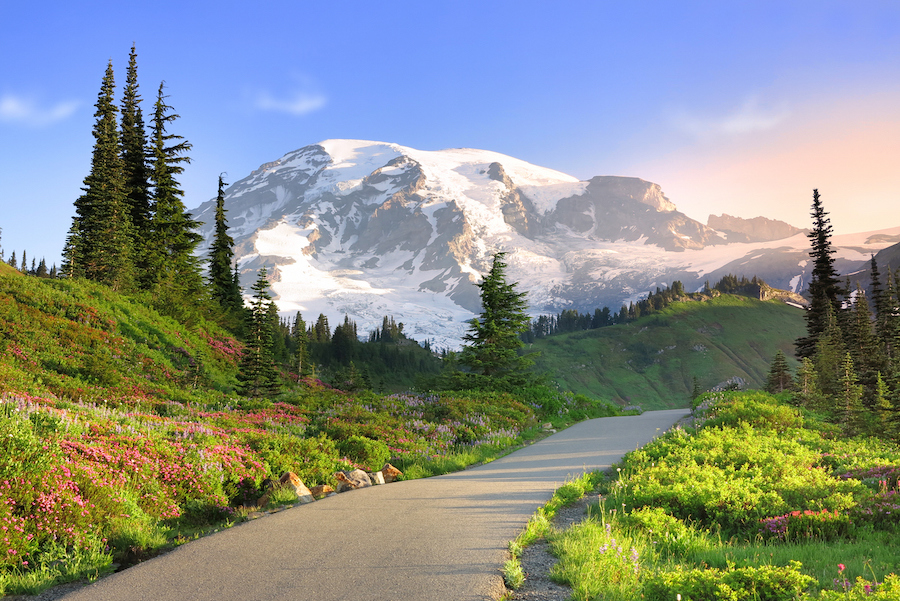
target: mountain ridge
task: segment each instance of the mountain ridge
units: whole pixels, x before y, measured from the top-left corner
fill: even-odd
[[[496,152],[469,148],[423,151],[391,143],[356,140],[327,140],[289,152],[275,161],[267,162],[226,189],[225,204],[243,284],[254,282],[256,270],[266,265],[281,314],[351,316],[364,330],[376,326],[388,313],[407,323],[410,337],[430,337],[437,346],[457,347],[468,320],[480,310],[477,284],[496,251],[507,251],[508,275],[525,292],[534,315],[571,308],[587,311],[601,306],[617,307],[680,279],[689,291],[729,273],[760,277],[775,287],[797,292],[803,287],[809,272],[808,242],[802,234],[760,242],[733,242],[734,234],[725,233],[682,214],[657,184],[634,177],[597,176],[585,181]],[[852,244],[838,247],[838,270],[851,272],[888,243],[855,238]],[[214,201],[205,202],[193,211],[205,241],[197,251],[205,255],[212,238]],[[786,233],[803,231],[787,224]],[[775,220],[764,220],[771,231]]]

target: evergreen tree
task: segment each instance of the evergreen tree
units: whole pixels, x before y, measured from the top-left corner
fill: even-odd
[[[306,324],[299,311],[296,314],[291,334],[293,341],[294,363],[298,373],[302,378],[310,375],[308,340]]]
[[[47,268],[46,263],[44,258],[42,258],[35,272],[35,275],[42,278],[46,278],[49,277]]]
[[[63,253],[64,257],[63,273],[71,277],[83,277],[106,284],[116,289],[130,289],[133,281],[133,229],[126,200],[124,173],[120,155],[114,96],[115,83],[111,60],[102,81],[95,112],[96,121],[93,132],[95,143],[92,155],[90,174],[84,179],[83,195],[75,201],[75,213]]]
[[[828,304],[825,311],[825,328],[822,334],[817,338],[815,353],[813,357],[813,361],[818,378],[819,391],[827,398],[836,399],[840,394],[841,367],[843,358],[846,351],[841,330],[838,326],[832,307]]]
[[[814,354],[817,340],[823,333],[826,327],[826,310],[830,306],[836,317],[841,309],[837,297],[843,293],[834,264],[834,250],[831,245],[832,227],[823,206],[817,188],[813,193],[813,203],[811,213],[813,220],[813,229],[807,235],[811,242],[810,256],[814,262],[808,291],[810,298],[810,304],[805,315],[807,326],[807,336],[796,340],[797,353],[798,357],[810,357]]]
[[[8,265],[15,269],[18,269],[18,265],[15,251],[14,249],[8,261]]]
[[[880,373],[877,376],[873,406],[879,422],[878,426],[883,434],[887,434],[888,438],[895,438],[897,433],[895,429],[895,408],[890,400],[888,387]],[[873,434],[879,434],[879,432],[873,432]]]
[[[147,141],[144,121],[140,104],[142,100],[138,88],[137,75],[136,48],[132,45],[129,60],[121,108],[121,154],[125,184],[125,192],[131,220],[135,233],[136,264],[141,271],[146,268],[143,261],[147,239],[149,235],[151,214],[150,207],[149,172],[147,161]]]
[[[470,321],[469,331],[463,337],[465,343],[459,361],[473,372],[496,380],[496,384],[520,385],[530,379],[527,371],[532,362],[529,357],[519,355],[518,351],[524,345],[518,335],[527,329],[530,322],[525,299],[526,294],[517,292],[515,283],[507,283],[505,272],[506,264],[502,261],[506,253],[498,252],[493,258],[491,270],[479,285],[483,313]]]
[[[144,275],[143,286],[153,291],[160,306],[167,309],[182,304],[186,298],[192,301],[205,296],[199,261],[194,251],[202,238],[195,230],[199,225],[185,209],[182,199],[183,193],[176,178],[183,170],[182,164],[191,160],[186,154],[192,146],[180,136],[167,133],[167,126],[179,117],[165,102],[164,81],[159,88],[157,101],[154,106],[151,141],[152,170],[151,181],[153,186],[152,203],[153,214],[148,252],[148,268]]]
[[[872,323],[872,317],[867,298],[860,285],[857,285],[857,289],[850,315],[849,334],[846,338],[847,348],[853,359],[860,382],[864,388],[866,404],[871,407],[875,393],[876,381],[876,375],[886,369],[883,358],[881,346],[874,334]]]
[[[860,434],[864,429],[864,412],[862,402],[863,387],[858,385],[851,355],[847,351],[841,364],[840,377],[840,391],[837,397],[843,432],[847,436],[854,436]]]
[[[780,393],[790,390],[792,385],[792,379],[785,355],[781,350],[778,350],[773,361],[767,378],[766,391],[773,394]]]
[[[22,256],[21,267],[20,271],[23,273],[27,274],[28,272],[27,253],[27,251],[23,250]]]
[[[811,409],[824,409],[824,400],[820,392],[818,385],[818,377],[813,363],[811,359],[805,357],[801,359],[801,364],[798,369],[794,385],[796,402],[801,406]]]
[[[219,174],[215,216],[215,233],[209,256],[209,282],[213,299],[225,308],[230,308],[241,304],[240,294],[236,295],[231,265],[234,257],[233,246],[234,242],[232,237],[228,234],[228,226],[226,216],[224,187],[228,184],[224,183],[223,176]]]
[[[238,379],[241,394],[251,397],[260,397],[271,396],[277,392],[278,384],[278,375],[272,354],[273,335],[269,309],[271,298],[268,292],[267,270],[263,267],[259,272],[258,279],[252,288],[254,294],[248,315],[247,330],[248,334],[240,364]]]
[[[320,313],[318,317],[315,325],[312,330],[313,333],[312,340],[316,342],[329,342],[331,339],[331,333],[327,317],[323,314]]]

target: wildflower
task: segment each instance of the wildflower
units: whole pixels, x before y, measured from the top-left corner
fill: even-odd
[[[845,569],[845,565],[841,563],[838,564],[839,572],[842,573]]]

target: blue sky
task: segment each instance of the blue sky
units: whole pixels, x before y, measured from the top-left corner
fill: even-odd
[[[373,139],[429,150],[464,146],[494,150],[586,179],[596,175],[629,175],[657,182],[681,211],[704,223],[709,213],[778,218],[807,227],[812,189],[818,187],[837,233],[872,230],[900,225],[900,2],[690,2],[527,1],[309,2],[60,2],[29,3],[0,0],[0,247],[58,263],[80,187],[89,168],[94,105],[107,61],[112,60],[118,85],[124,84],[129,48],[136,43],[144,116],[150,113],[159,83],[165,79],[170,103],[181,117],[170,130],[193,143],[192,161],[181,179],[189,208],[214,196],[219,172],[232,181],[294,149],[329,138]]]

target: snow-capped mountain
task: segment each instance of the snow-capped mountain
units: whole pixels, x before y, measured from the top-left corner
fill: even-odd
[[[245,288],[254,282],[257,269],[266,265],[272,275],[272,289],[283,316],[300,311],[308,321],[323,313],[334,321],[348,313],[363,332],[378,326],[386,314],[404,323],[406,334],[419,340],[431,339],[436,347],[456,347],[469,319],[480,310],[477,283],[497,250],[507,251],[508,275],[527,293],[533,314],[608,306],[614,309],[678,278],[691,290],[729,273],[760,276],[773,286],[800,291],[807,277],[809,244],[804,232],[781,222],[709,216],[719,231],[681,214],[656,184],[635,178],[602,176],[586,181],[491,151],[468,149],[423,151],[388,143],[352,140],[329,140],[294,151],[265,165],[226,189],[227,216]],[[861,267],[870,255],[900,239],[900,227],[871,236],[834,237],[839,269],[845,274]],[[193,210],[206,242],[199,251],[206,256],[214,232],[214,200]]]

